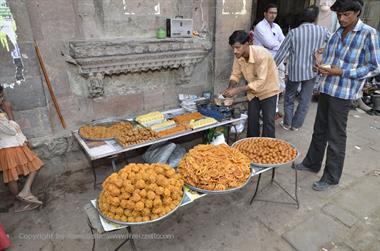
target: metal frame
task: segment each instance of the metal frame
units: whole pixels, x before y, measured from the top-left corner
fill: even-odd
[[[115,248],[114,251],[116,251],[118,250],[123,246],[129,241],[130,241],[130,245],[132,250],[135,251],[137,251],[136,244],[135,246],[134,239],[130,237],[132,237],[132,231],[131,226],[126,226],[126,227],[128,233],[128,237]],[[93,240],[92,249],[90,250],[94,251],[95,249],[96,239],[94,235],[94,230],[96,230],[92,225],[89,219],[90,218],[86,218],[88,219],[88,225],[90,229],[91,233],[93,237]],[[117,231],[119,231],[118,230],[114,230]],[[118,229],[120,230],[122,229]]]
[[[299,208],[299,203],[297,191],[298,187],[298,183],[297,170],[295,167],[295,164],[293,160],[292,165],[293,170],[294,168],[295,182],[294,195],[290,194],[282,185],[275,180],[275,171],[278,166],[276,167],[266,167],[264,168],[258,167],[263,170],[261,170],[253,175],[256,176],[258,175],[258,178],[254,193],[250,201],[250,205],[252,204],[255,198],[256,198],[260,183],[262,173],[272,170],[272,174],[271,183],[269,184],[274,184],[276,185],[284,191],[294,202],[284,202],[268,200],[260,199],[256,199],[256,201],[270,202],[273,203],[285,204],[296,205],[298,210]]]

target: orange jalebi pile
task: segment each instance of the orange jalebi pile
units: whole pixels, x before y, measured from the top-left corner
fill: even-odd
[[[198,145],[189,151],[180,162],[178,169],[186,184],[199,188],[207,190],[225,190],[239,187],[246,182],[250,175],[250,160],[244,155],[237,150],[232,148],[224,144],[219,145]]]

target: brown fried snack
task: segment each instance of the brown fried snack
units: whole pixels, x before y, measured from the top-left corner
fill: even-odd
[[[274,139],[268,138],[248,138],[237,143],[233,146],[252,160],[253,163],[266,164],[279,164],[286,163],[290,161],[295,159],[297,155],[297,150],[288,143],[281,140]]]
[[[133,125],[131,123],[127,122],[120,122],[113,124],[110,126],[96,126],[88,125],[82,126],[79,130],[79,135],[84,138],[89,139],[102,139],[115,137],[124,131],[128,131],[133,129]]]

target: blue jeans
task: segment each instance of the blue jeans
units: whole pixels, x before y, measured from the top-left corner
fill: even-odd
[[[290,126],[294,128],[300,128],[303,124],[308,111],[311,100],[313,89],[315,82],[315,78],[312,79],[298,82],[293,82],[288,80],[285,90],[284,103],[284,121],[283,119],[285,125]],[[294,114],[294,103],[297,91],[297,89],[301,83],[301,91],[299,97],[299,103]]]

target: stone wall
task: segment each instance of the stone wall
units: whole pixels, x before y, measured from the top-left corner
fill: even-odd
[[[34,1],[6,0],[17,24],[17,39],[21,52],[25,80],[11,88],[6,88],[6,96],[13,104],[16,119],[20,124],[24,132],[31,141],[36,151],[45,161],[59,157],[63,162],[69,152],[78,151],[78,147],[71,137],[71,130],[75,130],[82,124],[95,119],[114,117],[124,117],[155,110],[163,110],[179,106],[177,95],[181,93],[190,93],[199,95],[204,91],[220,92],[227,84],[233,56],[227,40],[232,31],[238,29],[248,29],[251,22],[252,0],[246,0],[130,0],[126,1],[120,0],[40,0]],[[71,45],[84,42],[87,46],[95,42],[99,44],[112,44],[116,52],[119,48],[116,42],[124,41],[127,46],[142,40],[144,44],[155,39],[156,28],[165,27],[166,17],[173,17],[178,15],[193,19],[193,30],[198,31],[202,38],[182,40],[177,43],[167,39],[161,40],[169,42],[170,52],[180,58],[169,66],[163,63],[156,67],[148,64],[147,68],[140,67],[138,71],[129,71],[125,66],[129,60],[122,60],[118,63],[112,62],[106,67],[120,67],[121,71],[114,71],[107,68],[98,74],[96,70],[89,74],[83,72],[88,57],[82,60],[71,53]],[[63,115],[68,126],[66,130],[62,128],[43,78],[34,49],[35,40],[38,44],[52,85]],[[0,84],[14,78],[15,66],[8,52],[0,48]],[[89,95],[89,86],[102,85],[103,91],[101,95]],[[135,50],[132,56],[150,52]],[[118,55],[126,59],[130,56],[129,52]],[[108,55],[103,54],[99,55],[106,58]],[[195,53],[199,56],[194,60]],[[101,65],[101,61],[94,63]]]
[[[252,20],[252,0],[230,0],[228,1],[217,1],[216,12],[215,45],[215,72],[214,93],[221,93],[228,85],[233,59],[233,52],[227,40],[234,30],[244,30],[249,31]]]

